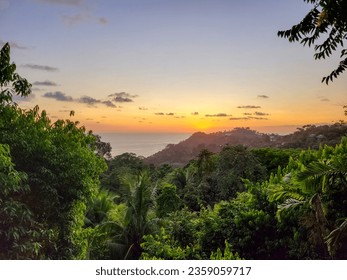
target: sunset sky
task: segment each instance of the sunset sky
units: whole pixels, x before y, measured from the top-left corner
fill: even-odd
[[[314,50],[277,37],[277,31],[290,28],[294,24],[298,23],[312,6],[300,0],[100,0],[0,0],[0,46],[9,41],[11,45],[11,60],[17,64],[17,72],[34,84],[31,98],[17,101],[24,108],[31,108],[37,104],[49,114],[53,121],[59,118],[68,118],[71,110],[75,111],[74,120],[78,120],[89,129],[99,132],[184,132],[229,130],[235,127],[246,126],[265,132],[289,132],[300,126],[311,123],[317,124],[332,123],[345,118],[342,107],[347,103],[347,73],[326,87],[320,80],[339,64],[339,53],[325,61],[314,61],[313,56]]]

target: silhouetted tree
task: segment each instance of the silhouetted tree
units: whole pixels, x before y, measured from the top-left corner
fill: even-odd
[[[293,26],[291,29],[278,32],[278,36],[286,38],[291,42],[300,42],[300,44],[311,46],[314,45],[315,52],[314,59],[324,59],[328,57],[340,47],[342,47],[347,38],[347,0],[336,0],[332,1],[328,0],[305,0],[303,1],[314,5],[311,11],[305,16],[301,22]],[[338,67],[321,80],[327,84],[347,69],[347,49],[342,49],[340,56],[342,59]],[[317,41],[325,34],[327,35],[322,43]]]

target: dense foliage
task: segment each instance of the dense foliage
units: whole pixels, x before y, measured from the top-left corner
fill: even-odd
[[[10,48],[7,43],[1,50],[0,87],[0,132],[2,177],[0,198],[1,218],[0,239],[2,258],[42,258],[63,259],[84,258],[87,248],[86,237],[83,229],[84,217],[88,201],[96,194],[99,187],[99,175],[107,168],[103,158],[97,156],[95,137],[83,127],[78,127],[78,123],[67,120],[59,120],[53,123],[48,118],[45,111],[40,112],[37,106],[30,110],[22,110],[11,100],[15,94],[25,96],[29,95],[31,85],[16,73],[16,66],[10,63]]]
[[[295,134],[296,139],[306,133],[302,140],[304,144],[323,134],[330,145],[312,146],[318,149],[289,149],[269,148],[250,148],[243,145],[224,145],[216,152],[209,150],[207,146],[202,146],[192,160],[184,166],[178,167],[167,164],[157,166],[145,164],[143,158],[127,153],[111,158],[109,145],[71,120],[60,120],[53,122],[38,107],[28,110],[21,109],[12,99],[14,95],[28,96],[31,85],[17,74],[15,65],[10,63],[9,55],[10,49],[7,43],[1,50],[0,65],[0,259],[347,259],[347,138],[343,138],[337,145],[333,145],[346,128],[344,122],[325,129],[308,125]],[[254,132],[243,128],[237,132],[253,140]]]

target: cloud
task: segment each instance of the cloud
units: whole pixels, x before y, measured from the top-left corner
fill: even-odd
[[[87,22],[93,21],[98,23],[99,24],[104,25],[108,24],[108,20],[106,18],[102,17],[100,17],[98,18],[87,12],[84,12],[73,15],[63,15],[62,18],[63,22],[68,26],[72,26],[78,24],[78,23]]]
[[[48,92],[43,95],[43,97],[48,98],[54,99],[58,101],[61,101],[70,102],[75,100],[70,96],[67,96],[66,94],[59,91],[55,91],[57,92]]]
[[[98,23],[102,24],[103,25],[108,24],[109,21],[105,18],[104,17],[100,17],[99,19],[98,17]]]
[[[85,1],[83,0],[36,0],[36,2],[40,2],[50,4],[66,5],[73,6],[79,6]]]
[[[13,42],[9,41],[8,44],[9,42],[10,47],[14,49],[27,50],[29,49],[29,47],[21,45],[12,41]],[[6,42],[2,40],[0,40],[0,43],[1,47],[7,43],[8,42]],[[1,9],[1,0],[0,1],[0,11]]]
[[[102,101],[101,103],[107,106],[107,107],[116,108],[118,107],[115,105],[110,101]]]
[[[246,120],[244,121],[253,120],[268,120],[268,118],[260,117],[255,117],[250,116],[246,117],[232,117],[228,119],[233,121],[236,120]]]
[[[104,17],[97,17],[90,13],[88,8],[85,4],[85,0],[36,0],[36,2],[46,3],[47,4],[60,5],[64,5],[74,7],[83,8],[82,12],[72,15],[62,15],[62,21],[68,26],[72,26],[79,23],[84,22],[93,21],[98,23],[99,24],[104,25],[108,24],[108,20]]]
[[[68,26],[72,26],[82,22],[84,22],[92,19],[92,17],[90,14],[86,13],[79,13],[81,14],[69,15],[63,15],[62,18],[63,22]]]
[[[128,93],[124,92],[119,92],[121,93],[117,93],[111,94],[107,97],[111,97],[113,102],[124,103],[133,102],[133,98],[135,98],[139,96],[137,95],[132,95]]]
[[[48,92],[43,95],[43,97],[47,98],[51,98],[56,100],[59,101],[63,101],[80,103],[89,105],[90,106],[95,106],[98,104],[102,104],[108,107],[113,108],[117,108],[117,107],[112,101],[106,100],[101,100],[88,96],[83,96],[77,99],[75,99],[71,96],[67,96],[66,94],[59,91],[55,91],[57,92]]]
[[[91,97],[87,96],[83,96],[77,100],[79,101],[77,102],[86,104],[90,105],[94,105],[98,103],[101,103],[101,101]]]
[[[268,120],[268,118],[260,117],[250,117],[250,119],[259,120]]]
[[[38,86],[59,86],[54,82],[50,81],[46,80],[47,81],[37,81],[33,83],[33,85]]]
[[[236,108],[243,109],[258,109],[262,107],[260,106],[250,105],[247,105],[243,106],[239,106]]]
[[[77,102],[90,105],[91,106],[95,106],[97,104],[103,104],[107,106],[107,107],[116,108],[118,107],[112,103],[114,102],[107,100],[109,101],[104,101],[100,100],[87,96],[83,96],[77,100]]]
[[[258,95],[257,97],[260,98],[267,99],[270,97],[266,95]]]
[[[192,113],[190,114],[192,115],[199,115],[199,112],[194,112]]]
[[[32,92],[35,91],[42,91],[42,89],[37,87],[33,87],[35,88],[31,88]]]
[[[247,117],[233,117],[229,118],[229,120],[248,120],[251,118]]]
[[[4,10],[8,8],[10,3],[8,2],[10,1],[4,0],[0,0],[0,10]]]
[[[319,101],[324,102],[330,102],[330,99],[326,98],[323,98]]]
[[[173,118],[181,119],[185,118],[185,116],[176,116]]]
[[[259,116],[266,116],[270,114],[267,113],[259,112],[255,112],[254,115]]]
[[[36,70],[40,70],[44,71],[53,72],[58,71],[58,68],[54,67],[41,65],[33,64],[26,64],[24,65],[20,65],[23,67],[32,69]]]
[[[211,114],[213,115],[209,114],[206,114],[205,117],[227,117],[232,116],[225,113],[219,113],[217,114]]]
[[[245,113],[242,115],[250,116],[253,114],[251,113]]]
[[[148,108],[144,107],[140,107],[137,109],[141,110],[145,111],[143,110],[148,110]]]
[[[12,98],[14,102],[29,102],[35,99],[36,95],[35,97],[35,94],[31,93],[31,94],[27,96],[23,96],[23,97],[18,95],[14,95],[13,98]]]
[[[158,112],[153,114],[156,114],[154,115],[165,116],[163,115],[170,116],[174,116],[175,114],[171,112],[167,113],[162,112]]]

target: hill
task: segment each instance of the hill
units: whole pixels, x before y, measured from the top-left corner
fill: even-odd
[[[293,133],[286,135],[270,134],[260,133],[254,130],[247,128],[236,128],[230,131],[226,131],[207,134],[202,132],[197,132],[187,139],[177,144],[170,144],[164,149],[144,159],[144,163],[157,165],[168,164],[176,166],[182,166],[186,164],[197,156],[201,150],[206,149],[214,153],[220,152],[225,145],[241,145],[254,148],[268,147],[281,148],[287,148],[318,149],[320,145],[335,145],[339,143],[341,138],[347,135],[347,124],[343,122],[339,122],[332,125],[324,125],[320,126],[312,125],[306,125],[298,129]]]

